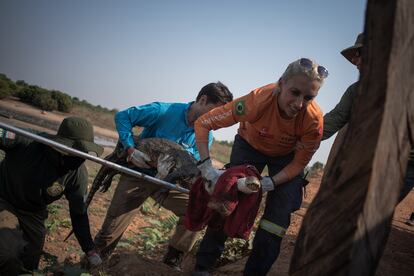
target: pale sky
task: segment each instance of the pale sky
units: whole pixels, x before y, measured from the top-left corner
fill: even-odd
[[[290,62],[302,57],[311,58],[327,68],[330,74],[316,99],[324,112],[332,110],[348,86],[358,79],[358,70],[339,54],[341,50],[353,44],[357,34],[363,31],[366,1],[349,0],[231,1],[172,0],[132,1],[76,0],[67,1],[45,0],[0,0],[0,71],[13,80],[21,80],[49,89],[56,89],[94,104],[122,110],[128,107],[157,101],[168,102],[188,102],[194,99],[203,85],[219,80],[228,86],[236,98],[246,94],[257,87],[276,81]],[[310,164],[316,161],[325,163],[333,138],[322,143]],[[237,126],[214,132],[215,137],[220,140],[233,140]]]

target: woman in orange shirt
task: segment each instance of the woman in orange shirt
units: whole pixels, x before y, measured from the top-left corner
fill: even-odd
[[[290,64],[277,83],[272,83],[256,89],[248,94],[222,106],[214,109],[200,117],[195,124],[196,141],[200,156],[199,169],[206,180],[206,190],[211,193],[220,174],[218,170],[212,167],[208,149],[208,131],[230,126],[239,122],[240,126],[233,145],[229,166],[245,164],[253,165],[261,172],[267,164],[270,176],[264,177],[261,182],[262,192],[269,192],[266,201],[266,207],[254,240],[252,253],[247,262],[244,275],[265,275],[278,257],[281,241],[290,223],[290,214],[301,207],[302,197],[303,170],[308,163],[319,146],[323,131],[323,116],[321,110],[314,100],[328,73],[325,68],[306,58],[302,58]],[[195,274],[202,275],[211,269],[223,251],[225,241],[227,237],[223,233],[208,229],[204,237],[197,255]],[[238,184],[239,190],[246,193],[253,192],[245,184],[243,179],[239,179]],[[299,149],[294,149],[297,141],[304,145]]]

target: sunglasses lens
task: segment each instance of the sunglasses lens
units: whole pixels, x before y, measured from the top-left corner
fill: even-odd
[[[322,66],[318,66],[317,71],[318,69],[318,74],[323,78],[329,77],[328,76],[329,74],[327,69],[326,68]]]
[[[306,58],[301,58],[299,62],[300,65],[305,68],[309,70],[311,70],[313,67],[313,63],[310,59]],[[321,66],[318,66],[317,69],[317,71],[319,75],[321,78],[325,78],[329,75],[328,71],[325,67]]]
[[[303,67],[308,69],[312,69],[313,63],[310,59],[305,58],[301,58],[299,62],[302,67],[303,65]]]

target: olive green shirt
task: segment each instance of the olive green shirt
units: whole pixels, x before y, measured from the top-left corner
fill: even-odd
[[[343,127],[349,121],[351,114],[353,103],[359,88],[359,80],[350,86],[348,88],[345,92],[341,98],[340,102],[331,111],[324,115],[324,121],[323,136],[322,141],[329,138]],[[414,160],[414,150],[411,150],[410,155],[410,160]]]
[[[323,134],[322,140],[328,139],[337,132],[348,123],[350,117],[353,104],[355,98],[358,90],[359,85],[359,81],[350,85],[341,98],[340,102],[331,111],[324,115],[324,119]]]
[[[32,212],[36,212],[45,209],[47,205],[65,195],[69,203],[69,208],[73,229],[76,237],[83,251],[86,253],[95,248],[90,232],[89,220],[87,214],[86,205],[84,200],[87,192],[87,184],[88,178],[86,166],[82,163],[77,169],[69,169],[67,156],[65,156],[48,146],[4,130],[0,128],[0,150],[5,151],[5,156],[0,165],[0,198],[6,201],[17,209]]]
[[[68,200],[71,211],[77,214],[84,214],[86,210],[84,199],[87,192],[87,179],[88,181],[87,169],[83,163],[77,170],[71,170],[65,169],[60,166],[60,154],[50,147],[21,136],[16,135],[12,132],[0,129],[0,150],[5,151],[5,156],[0,165],[0,197],[14,206],[15,208],[27,211],[39,211],[45,209],[47,205],[65,195]]]

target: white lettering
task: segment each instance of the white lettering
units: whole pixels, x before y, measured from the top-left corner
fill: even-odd
[[[219,114],[215,115],[201,121],[201,122],[203,125],[207,125],[211,124],[211,123],[216,121],[220,121],[230,116],[232,116],[232,110],[227,110],[229,111]]]

